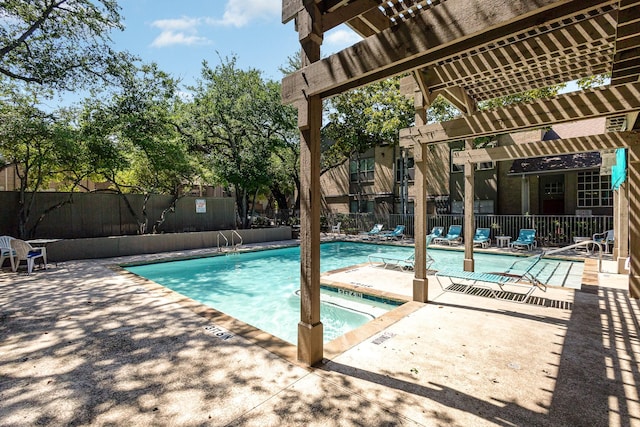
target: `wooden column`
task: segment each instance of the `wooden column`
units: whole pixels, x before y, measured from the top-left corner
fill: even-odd
[[[465,252],[463,269],[466,271],[474,271],[473,244],[473,238],[475,234],[475,224],[474,203],[475,191],[474,187],[475,181],[475,163],[466,162],[464,166],[464,218],[465,218],[463,235]],[[465,144],[465,150],[473,150],[473,140],[467,140]]]
[[[616,192],[618,196],[614,198],[614,202],[615,236],[615,243],[613,256],[617,261],[617,270],[618,274],[626,274],[630,273],[625,268],[626,259],[629,255],[629,187],[627,181],[624,181]]]
[[[426,185],[426,146],[421,144],[416,144],[414,151],[415,174],[414,179],[415,200],[414,207],[414,230],[415,252],[415,261],[413,287],[413,300],[420,302],[428,302],[428,283],[426,265],[426,236],[427,232],[426,209],[427,192]]]
[[[629,289],[630,297],[637,299],[640,298],[640,214],[640,193],[637,191],[629,191],[629,225],[629,251],[631,258],[629,276]],[[640,147],[634,146],[629,149],[628,178],[628,185],[629,189],[640,188]]]
[[[415,193],[414,212],[414,231],[415,253],[415,262],[413,286],[413,300],[420,302],[428,302],[428,282],[426,266],[426,262],[427,248],[426,244],[427,226],[427,191],[426,174],[427,170],[426,161],[426,156],[428,151],[426,145],[416,143],[414,147],[414,189]],[[427,102],[420,91],[414,92],[414,106],[416,110],[415,122],[418,126],[426,123],[426,118]]]
[[[300,225],[301,279],[300,288],[301,300],[300,321],[298,325],[298,360],[310,366],[320,362],[323,357],[323,326],[320,320],[320,153],[320,132],[322,121],[322,99],[318,96],[311,96],[298,104],[298,125],[300,132]],[[320,59],[320,45],[323,37],[318,30],[320,22],[320,14],[314,1],[305,1],[305,9],[298,14],[297,24],[302,50],[302,63],[303,67]]]

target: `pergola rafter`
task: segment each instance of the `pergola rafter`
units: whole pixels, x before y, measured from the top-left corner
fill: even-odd
[[[541,99],[530,102],[487,111],[481,111],[445,122],[414,127],[405,129],[400,132],[401,145],[409,147],[415,144],[428,144],[459,140],[546,126],[558,123],[573,121],[587,118],[616,115],[640,110],[640,82],[611,87],[599,88],[566,94],[548,99]]]

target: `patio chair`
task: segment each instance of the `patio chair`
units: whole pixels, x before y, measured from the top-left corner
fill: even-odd
[[[404,234],[405,226],[403,225],[397,225],[393,231],[386,233],[382,233],[378,234],[378,238],[384,240],[394,239],[395,240],[402,239],[404,238]]]
[[[35,248],[25,241],[18,239],[13,239],[11,242],[11,247],[15,250],[17,262],[15,266],[16,270],[22,260],[27,261],[27,271],[29,275],[32,272],[35,264],[35,260],[39,258],[43,258],[45,270],[47,267],[45,248]]]
[[[481,245],[482,248],[487,248],[491,245],[490,232],[490,228],[477,228],[473,240],[473,245]]]
[[[341,223],[342,222],[339,222],[335,225],[331,226],[331,232],[334,233],[338,234],[340,233]]]
[[[529,251],[533,250],[533,248],[537,246],[536,238],[536,229],[520,229],[518,237],[516,240],[510,243],[510,247],[513,249],[518,248],[525,248]]]
[[[451,225],[449,228],[446,236],[433,239],[433,242],[437,244],[443,244],[445,243],[449,245],[453,243],[459,244],[462,243],[462,236],[461,238],[462,226],[460,225]]]
[[[536,277],[544,270],[544,266],[536,271],[535,270],[545,253],[540,254],[515,261],[505,272],[470,272],[457,269],[442,269],[435,273],[435,277],[443,291],[470,294],[474,288],[487,289],[494,298],[505,299],[521,303],[526,303],[531,294],[538,288],[546,292],[547,286]],[[524,293],[514,293],[507,290],[507,286],[523,287],[528,290]],[[442,277],[448,277],[452,285],[447,287],[443,286]],[[496,292],[493,284],[499,288],[500,293]],[[461,280],[465,282],[454,281],[454,279]]]
[[[360,233],[361,236],[368,238],[374,237],[379,234],[382,230],[384,225],[379,223],[374,225],[370,231]]]
[[[427,247],[435,238],[441,237],[444,230],[444,227],[438,226],[434,226],[436,227],[433,227],[430,234],[427,234],[426,239],[426,243]]]
[[[614,245],[614,230],[613,229],[600,233],[596,233],[592,236],[592,240],[597,243],[603,244],[605,247],[605,253],[609,253],[609,245]]]
[[[396,257],[377,254],[369,255],[368,260],[370,264],[374,264],[374,261],[380,262],[385,270],[389,267],[396,268],[403,270],[414,270],[415,264],[415,252],[408,257],[406,258],[400,258]],[[427,252],[426,257],[426,269],[428,270],[434,262],[434,260]]]
[[[12,270],[12,271],[16,271],[16,267],[15,260],[16,254],[15,250],[11,246],[11,242],[14,238],[10,236],[0,236],[0,268],[3,266],[5,259],[9,258]]]

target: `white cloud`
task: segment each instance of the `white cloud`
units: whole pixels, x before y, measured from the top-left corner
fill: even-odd
[[[151,44],[152,47],[163,47],[175,45],[196,45],[209,44],[210,42],[207,38],[198,36],[198,28],[202,20],[198,18],[182,17],[183,18],[171,19],[157,20],[150,24],[154,27],[161,29],[161,33],[155,38]]]
[[[279,17],[282,5],[281,0],[227,0],[224,13],[222,18],[201,17],[197,18],[187,17],[157,20],[153,22],[150,26],[160,29],[161,33],[150,44],[154,47],[164,47],[174,45],[185,45],[208,44],[212,41],[198,35],[198,28],[202,25],[233,27],[241,28],[256,20],[269,20]]]
[[[324,38],[327,47],[334,51],[341,50],[354,44],[362,40],[362,38],[356,33],[350,30],[342,29],[336,29],[326,34]]]
[[[196,45],[209,44],[210,42],[208,39],[194,35],[188,35],[182,32],[164,31],[160,35],[155,38],[151,44],[152,47],[164,47],[174,45]]]
[[[208,21],[212,24],[219,25],[241,27],[248,25],[250,22],[258,20],[269,20],[280,15],[282,4],[281,0],[228,0],[223,16],[221,20],[214,20]]]
[[[182,17],[183,18],[157,20],[152,22],[151,26],[159,28],[164,31],[181,30],[195,29],[199,25],[200,21],[198,18]]]

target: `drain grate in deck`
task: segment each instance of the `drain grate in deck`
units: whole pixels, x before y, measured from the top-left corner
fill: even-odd
[[[462,293],[469,295],[498,299],[522,303],[525,296],[523,294],[515,292],[494,290],[483,287],[453,283],[445,289],[448,291]],[[528,300],[524,303],[532,305],[569,310],[573,309],[573,303],[568,301],[556,300],[535,296],[530,296]]]

